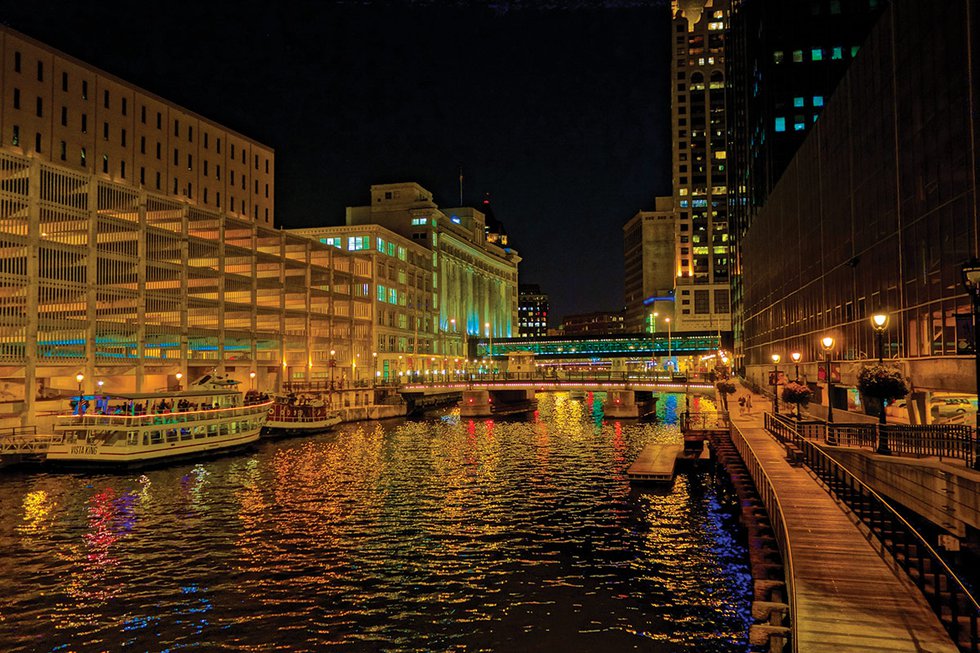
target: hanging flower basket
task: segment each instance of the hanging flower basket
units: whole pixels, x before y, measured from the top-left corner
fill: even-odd
[[[909,389],[899,369],[878,365],[870,365],[862,368],[858,376],[858,388],[863,395],[884,400],[894,400],[907,396]]]
[[[719,393],[723,395],[731,394],[736,392],[736,388],[735,384],[729,381],[723,380],[716,383],[716,388]]]
[[[781,396],[782,400],[786,403],[798,405],[803,407],[807,406],[812,398],[813,394],[812,390],[808,386],[795,382],[790,382],[784,385]]]

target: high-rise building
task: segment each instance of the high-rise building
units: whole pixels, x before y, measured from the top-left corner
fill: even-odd
[[[627,332],[640,333],[652,330],[652,317],[654,313],[667,317],[673,315],[677,244],[676,220],[672,197],[656,197],[654,211],[640,211],[624,225],[624,294],[626,303],[624,325]]]
[[[502,338],[515,335],[518,328],[518,265],[521,259],[515,250],[487,241],[484,213],[471,207],[439,208],[430,192],[415,182],[371,185],[371,202],[369,206],[347,207],[347,226],[380,225],[428,249],[432,257],[431,285],[434,295],[433,316],[418,329],[434,342],[434,353],[456,357],[469,355],[469,338],[486,337]],[[370,238],[355,243],[354,250],[371,248]]]
[[[742,361],[741,241],[755,216],[823,110],[829,98],[863,43],[886,0],[832,0],[825,2],[804,2],[781,0],[732,0],[726,62],[728,87],[727,108],[730,142],[727,155],[728,187],[728,210],[732,243],[732,298],[737,366]]]
[[[929,393],[974,393],[976,385],[971,299],[962,282],[961,266],[980,253],[977,246],[980,174],[978,57],[975,0],[949,0],[941,8],[915,0],[891,0],[797,152],[755,216],[744,237],[744,338],[746,375],[755,382],[764,385],[771,354],[803,353],[803,372],[810,381],[823,380],[821,336],[836,338],[832,355],[840,371],[834,404],[842,409],[860,399],[855,390],[858,370],[881,356],[911,380],[913,390],[907,400],[910,420],[921,423],[935,417]],[[879,355],[877,339],[869,318],[878,311],[890,315]],[[974,411],[968,410],[960,418],[972,422]]]
[[[673,0],[671,61],[674,205],[677,217],[676,263],[673,323],[675,332],[706,331],[728,332],[731,328],[730,299],[731,254],[728,229],[727,146],[725,95],[725,34],[728,18],[729,0]]]
[[[550,307],[548,295],[542,292],[538,284],[519,284],[519,337],[544,337],[548,335],[548,319]]]

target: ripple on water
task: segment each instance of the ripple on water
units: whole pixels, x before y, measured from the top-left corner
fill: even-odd
[[[744,651],[750,581],[725,490],[706,476],[680,477],[669,491],[637,492],[625,480],[625,469],[646,443],[677,441],[676,426],[595,421],[599,403],[552,395],[542,397],[536,422],[509,422],[459,419],[346,426],[329,435],[263,444],[256,453],[135,474],[104,476],[32,474],[4,476],[0,482],[0,548],[4,550],[0,639],[1,650],[151,650],[190,648],[241,650],[563,650]],[[662,402],[665,418],[677,413],[677,398]]]

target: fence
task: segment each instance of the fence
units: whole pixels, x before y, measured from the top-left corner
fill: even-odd
[[[869,528],[922,592],[945,628],[961,650],[976,653],[980,652],[980,606],[962,582],[920,533],[875,492],[824,452],[811,440],[804,438],[790,421],[766,413],[765,428],[783,443],[791,443],[801,450],[803,461],[839,500],[843,502]]]

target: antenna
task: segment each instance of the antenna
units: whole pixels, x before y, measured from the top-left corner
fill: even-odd
[[[459,206],[462,207],[463,203],[463,172],[461,164],[459,170]]]

